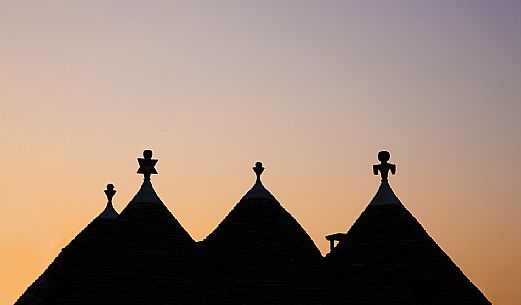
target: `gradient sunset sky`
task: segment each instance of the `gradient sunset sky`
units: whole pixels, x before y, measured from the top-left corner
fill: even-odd
[[[0,120],[2,172],[0,179],[0,304],[12,304],[44,270],[64,246],[104,209],[106,201],[103,191],[107,182],[116,184],[115,208],[121,212],[142,184],[136,160],[148,147],[159,160],[153,182],[158,195],[196,241],[209,234],[255,182],[252,167],[257,160],[264,163],[263,183],[308,232],[324,254],[329,250],[325,235],[348,230],[375,194],[380,180],[371,173],[379,150],[389,150],[398,172],[389,180],[396,194],[441,247],[493,304],[521,304],[521,199],[521,1],[367,1],[0,1]]]

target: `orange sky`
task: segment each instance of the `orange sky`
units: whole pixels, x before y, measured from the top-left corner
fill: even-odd
[[[264,163],[263,183],[308,232],[324,254],[328,251],[327,234],[347,231],[377,191],[379,179],[371,174],[378,150],[388,149],[398,173],[389,179],[397,195],[442,248],[494,304],[521,304],[521,292],[518,288],[521,266],[520,202],[517,195],[521,169],[521,89],[521,3],[514,1],[438,1],[428,4],[411,1],[249,1],[187,2],[173,1],[45,1],[0,3],[0,128],[3,163],[0,190],[3,201],[0,217],[0,304],[12,304],[67,243],[105,207],[104,185],[112,181],[118,191],[114,200],[117,211],[123,209],[140,186],[136,159],[146,147],[154,150],[159,174],[152,179],[161,199],[197,241],[208,235],[255,182],[251,168],[257,160]]]

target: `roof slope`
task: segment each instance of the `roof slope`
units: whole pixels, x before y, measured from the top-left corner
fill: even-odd
[[[85,283],[95,283],[81,289],[76,289],[74,293],[79,300],[95,293],[102,295],[107,289],[103,282],[103,275],[108,273],[110,269],[110,254],[115,241],[113,234],[116,224],[117,213],[113,210],[110,196],[106,209],[79,233],[59,254],[43,273],[24,293],[15,304],[19,305],[26,304],[36,305],[43,304],[58,304],[58,299],[70,293],[73,288]],[[68,304],[83,304],[80,302],[72,302]]]
[[[113,252],[115,258],[112,263],[113,267],[110,277],[113,299],[110,304],[130,304],[134,303],[145,304],[184,304],[205,303],[203,289],[206,285],[205,280],[203,256],[194,241],[161,201],[153,189],[150,180],[145,180],[135,197],[121,213],[118,219],[117,238],[117,246]]]
[[[309,236],[296,220],[285,210],[275,198],[262,184],[259,177],[262,170],[262,165],[259,161],[254,169],[258,178],[254,185],[219,225],[201,244],[205,252],[216,260],[222,268],[221,273],[229,275],[228,285],[232,290],[232,294],[245,304],[276,303],[281,300],[282,288],[289,283],[282,283],[293,273],[318,260],[321,256],[319,251]]]
[[[139,158],[140,168],[138,172],[144,174],[145,179],[136,195],[116,219],[111,218],[112,213],[106,210],[84,230],[66,247],[32,288],[30,287],[17,304],[50,304],[54,305],[105,304],[117,305],[130,304],[227,304],[219,291],[211,284],[212,278],[207,272],[204,257],[194,241],[158,197],[151,184],[150,175],[157,173],[153,167],[158,160],[153,160],[151,151],[145,151],[143,159]]]
[[[329,304],[478,304],[491,304],[470,281],[428,234],[417,220],[403,205],[395,195],[386,179],[382,179],[382,183],[377,193],[371,202],[349,230],[346,235],[325,259],[328,279],[326,291]]]
[[[144,181],[137,193],[117,219],[118,225],[115,234],[117,242],[112,253],[113,257],[111,264],[112,270],[106,277],[111,286],[110,304],[223,304],[223,299],[219,291],[212,288],[211,282],[212,278],[207,272],[204,257],[195,242],[162,202],[153,188],[150,178],[151,174],[158,174],[154,167],[157,161],[151,158],[153,153],[147,150],[143,154],[144,158],[138,158],[140,166],[138,173],[144,174]]]

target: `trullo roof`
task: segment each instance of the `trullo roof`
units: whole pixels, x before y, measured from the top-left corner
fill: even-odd
[[[103,290],[96,296],[102,298],[107,288],[102,286],[105,284],[103,280],[105,275],[111,272],[110,255],[115,244],[114,231],[117,224],[117,213],[112,206],[112,197],[115,192],[113,185],[109,184],[105,192],[108,198],[107,206],[104,211],[82,230],[59,254],[43,273],[24,293],[17,301],[15,305],[78,304],[87,304],[95,299],[97,291]]]
[[[328,304],[412,304],[435,304],[439,305],[450,304],[491,304],[428,234],[417,220],[405,207],[394,193],[387,179],[389,169],[394,175],[395,165],[387,163],[390,156],[387,152],[381,152],[378,157],[382,163],[375,166],[375,173],[382,172],[382,182],[374,198],[335,248],[326,257],[327,283],[325,291]]]
[[[258,161],[254,169],[257,175],[257,180],[253,186],[219,225],[201,244],[205,252],[214,259],[221,268],[221,273],[229,279],[223,279],[231,290],[231,294],[243,304],[274,304],[283,303],[287,295],[288,278],[309,265],[314,263],[322,256],[310,237],[291,214],[286,211],[276,199],[264,186],[261,181],[260,176],[264,169]]]
[[[151,174],[158,174],[154,167],[157,161],[152,158],[152,151],[145,150],[143,158],[138,159],[140,166],[138,173],[144,174],[144,180],[138,192],[116,219],[112,210],[108,207],[68,245],[62,251],[48,269],[27,291],[18,301],[17,305],[28,304],[33,305],[40,304],[95,305],[152,304],[156,305],[221,304],[228,304],[222,292],[214,287],[212,275],[206,270],[207,262],[195,242],[162,202],[153,188],[150,178]]]

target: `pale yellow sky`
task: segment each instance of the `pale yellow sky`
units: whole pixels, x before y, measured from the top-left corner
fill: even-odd
[[[157,193],[190,234],[198,241],[208,235],[255,182],[251,168],[257,160],[265,163],[264,184],[307,231],[324,254],[328,248],[324,235],[347,231],[377,191],[379,179],[371,174],[378,150],[388,149],[398,172],[390,181],[397,195],[444,250],[494,304],[520,304],[521,236],[518,192],[521,142],[521,63],[521,5],[514,1],[438,1],[434,3],[369,1],[221,1],[217,2],[169,1],[140,2],[136,1],[61,1],[7,2],[0,3],[0,133],[4,174],[0,178],[0,193],[3,200],[0,229],[0,304],[11,304],[45,268],[63,247],[105,207],[104,188],[111,181],[116,187],[115,206],[120,212],[140,187],[136,159],[146,147],[154,150],[159,174],[153,180]]]

